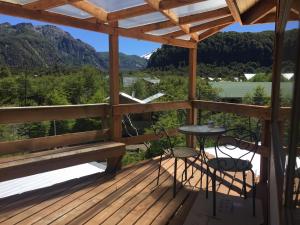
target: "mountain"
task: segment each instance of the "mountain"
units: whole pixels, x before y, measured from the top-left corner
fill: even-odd
[[[158,50],[156,49],[152,51],[141,56],[141,58],[143,58],[147,60],[149,60],[152,54]]]
[[[109,63],[107,52],[98,52],[91,46],[78,39],[76,39],[66,32],[57,27],[52,25],[34,26],[29,23],[21,23],[16,25],[12,25],[8,23],[0,24],[0,65],[4,65],[17,68],[33,68],[58,66],[75,67],[85,65],[92,65],[107,71]],[[138,56],[132,55],[120,54],[120,70],[136,70],[144,68],[148,64],[146,60]]]
[[[251,63],[257,67],[271,67],[272,63],[272,54],[274,35],[274,31],[265,31],[256,33],[246,32],[242,33],[234,32],[221,32],[203,41],[198,44],[198,63],[207,64],[217,66],[227,66],[231,64],[247,64]],[[188,65],[188,50],[186,49],[164,45],[152,54],[148,62],[148,67],[153,68],[179,67]],[[292,62],[295,56],[291,54],[288,54],[294,46],[296,46],[297,34],[297,30],[290,30],[285,33],[285,41],[284,45],[285,57],[285,61]]]

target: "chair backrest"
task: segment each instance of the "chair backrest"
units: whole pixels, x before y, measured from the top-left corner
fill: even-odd
[[[258,147],[258,139],[256,133],[246,129],[242,128],[234,128],[236,129],[232,129],[228,130],[217,138],[215,148],[215,157],[218,158],[224,158],[240,159],[247,160],[251,163],[257,151]]]
[[[162,148],[162,149],[165,153],[173,156],[173,150],[174,146],[169,135],[168,134],[165,128],[159,125],[154,125],[156,126],[152,126],[152,127],[154,131],[155,135],[159,137],[160,144]]]

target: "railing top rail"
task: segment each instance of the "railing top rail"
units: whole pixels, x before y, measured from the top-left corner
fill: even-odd
[[[229,103],[223,102],[205,101],[201,100],[193,100],[192,103],[193,107],[200,109],[212,111],[222,112],[233,113],[240,115],[254,117],[260,118],[266,120],[270,120],[270,106],[266,106],[251,105],[243,104]]]
[[[112,106],[113,114],[116,115],[122,115],[130,113],[142,113],[151,112],[164,111],[182,109],[191,109],[191,102],[189,101],[175,101],[171,102],[163,102],[157,103],[137,104],[122,104],[114,106]]]
[[[74,119],[94,117],[106,117],[110,115],[111,108],[108,104],[105,103],[101,104],[95,104],[73,105],[46,106],[40,106],[18,107],[0,107],[0,124],[20,123],[31,122],[36,122],[54,120],[59,120]]]

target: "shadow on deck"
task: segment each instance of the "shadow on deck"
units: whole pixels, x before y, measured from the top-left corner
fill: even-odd
[[[156,186],[156,182],[158,166],[158,159],[153,159],[123,169],[114,176],[105,174],[92,175],[87,177],[74,180],[50,187],[34,191],[0,200],[0,223],[3,224],[76,224],[106,224],[110,225],[115,224],[183,224],[186,218],[190,212],[195,201],[199,201],[200,172],[197,170],[192,178],[182,186],[178,184],[178,191],[175,199],[172,196],[172,188],[173,160],[167,158],[163,162],[163,168],[159,186]],[[240,195],[242,185],[238,175],[234,180],[231,173],[225,176],[226,181],[218,186],[218,192],[228,195],[235,196]],[[183,162],[179,160],[178,177],[178,181],[181,180],[181,176],[184,166]],[[208,200],[204,199],[200,201],[207,207],[211,207],[211,197]],[[198,224],[209,224],[204,222],[208,217],[203,219],[203,223],[199,222]],[[205,185],[205,175],[203,178],[203,185]],[[251,207],[248,213],[251,218]],[[208,212],[212,212],[209,208]]]

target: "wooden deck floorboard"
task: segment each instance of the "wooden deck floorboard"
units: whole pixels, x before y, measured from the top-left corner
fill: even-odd
[[[183,224],[186,217],[193,204],[199,190],[200,184],[200,171],[196,170],[193,178],[192,178],[181,187],[181,174],[184,168],[184,163],[180,160],[178,164],[178,175],[177,194],[175,199],[172,195],[173,173],[173,168],[174,160],[170,159],[163,160],[163,167],[161,174],[159,185],[156,187],[156,181],[158,169],[158,159],[153,159],[136,165],[124,168],[115,175],[99,174],[78,179],[47,188],[4,199],[0,199],[0,224],[75,224],[105,224],[109,225],[116,224],[122,224],[126,225],[133,224],[171,224],[176,225]],[[228,190],[232,179],[230,173],[226,178],[226,182],[219,186],[219,192],[234,195],[239,195],[241,184],[238,180],[233,182],[231,190]],[[206,180],[204,175],[202,182],[204,188]],[[191,175],[191,167],[188,174]]]

